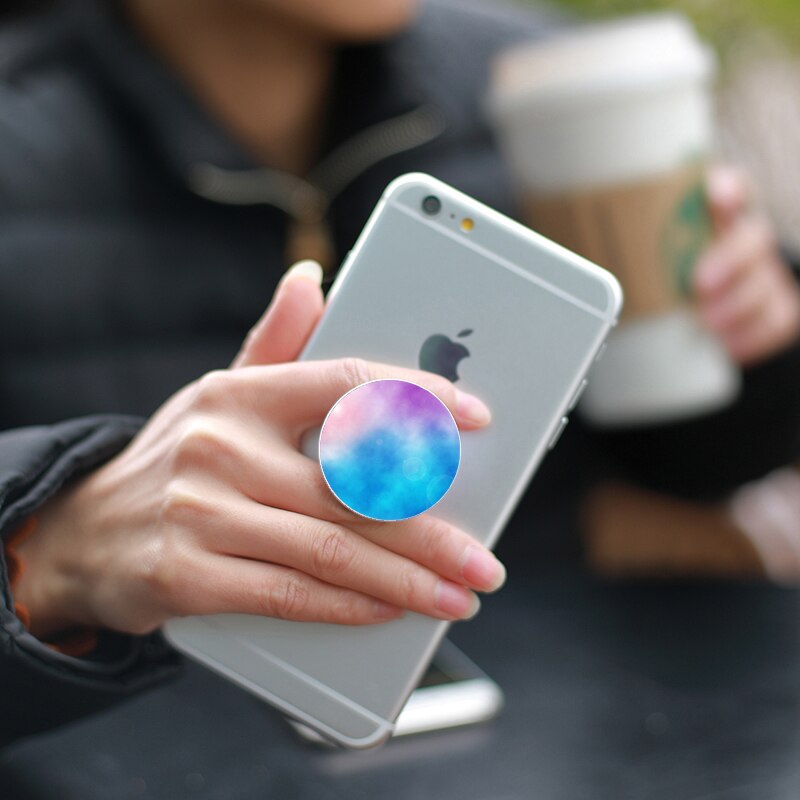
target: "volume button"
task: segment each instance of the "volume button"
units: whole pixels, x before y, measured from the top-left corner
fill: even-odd
[[[568,413],[572,411],[576,406],[580,399],[589,381],[584,378],[579,385],[572,399],[569,404],[568,409]]]
[[[548,450],[552,450],[555,446],[560,438],[569,421],[567,417],[562,417],[553,435],[552,436],[548,445]]]
[[[605,352],[608,344],[604,342],[600,347],[597,352],[596,357],[595,355],[594,362],[596,363],[600,361]]]

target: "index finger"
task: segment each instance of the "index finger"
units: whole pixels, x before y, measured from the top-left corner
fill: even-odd
[[[320,422],[340,397],[357,386],[370,381],[382,379],[399,379],[413,382],[432,392],[448,407],[459,427],[467,429],[483,427],[491,420],[491,413],[487,405],[476,396],[459,389],[445,377],[427,371],[401,367],[356,357],[334,359],[301,361],[267,367],[275,379],[270,393],[273,399],[281,403],[282,418],[290,423],[310,426]],[[259,367],[251,367],[241,373],[249,373],[251,378],[258,379]],[[275,370],[285,373],[279,377],[275,375]]]
[[[710,168],[706,176],[706,191],[710,213],[715,230],[718,234],[726,230],[746,211],[751,193],[748,181],[744,173],[736,167],[721,163]]]

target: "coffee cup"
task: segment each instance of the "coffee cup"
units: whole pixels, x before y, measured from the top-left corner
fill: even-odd
[[[494,62],[488,108],[500,145],[515,178],[523,220],[533,228],[613,272],[622,283],[626,304],[619,325],[612,333],[604,357],[593,369],[580,407],[583,414],[595,423],[615,426],[661,423],[714,411],[733,401],[742,379],[718,340],[702,327],[691,304],[691,273],[712,232],[704,191],[704,170],[714,145],[710,88],[716,60],[681,14],[656,13],[587,26],[544,42],[524,45],[502,53]]]

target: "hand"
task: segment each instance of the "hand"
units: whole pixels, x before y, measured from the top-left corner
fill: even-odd
[[[768,358],[788,346],[800,336],[800,290],[788,266],[780,256],[772,226],[766,218],[747,211],[748,191],[743,177],[734,169],[718,167],[710,172],[707,189],[710,208],[716,234],[715,239],[699,261],[693,275],[693,286],[701,319],[721,340],[733,359],[745,366]]]
[[[237,612],[300,620],[362,625],[397,618],[406,609],[447,620],[471,617],[479,607],[474,590],[494,590],[503,583],[505,570],[493,555],[464,532],[427,513],[400,522],[382,523],[360,517],[339,503],[325,483],[318,462],[298,451],[303,432],[320,423],[339,396],[365,381],[389,377],[413,380],[441,397],[462,429],[478,428],[490,421],[487,407],[439,375],[351,358],[293,363],[320,318],[324,305],[318,267],[307,262],[280,284],[269,308],[250,334],[230,369],[209,373],[169,398],[120,455],[61,493],[41,510],[37,531],[19,545],[26,567],[16,597],[31,610],[31,631],[39,637],[80,625],[105,627],[135,634],[151,632],[171,616]]]

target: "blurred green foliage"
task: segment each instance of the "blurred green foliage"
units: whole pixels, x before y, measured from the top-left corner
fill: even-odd
[[[598,17],[661,9],[674,9],[686,13],[694,22],[702,34],[716,45],[722,56],[726,59],[738,49],[749,45],[758,31],[770,32],[776,36],[776,40],[795,52],[800,52],[800,0],[553,0],[553,5],[571,9],[587,17]]]

